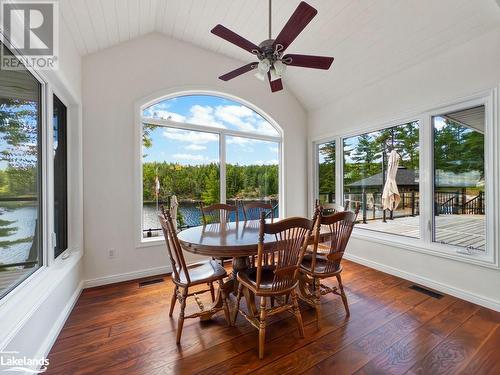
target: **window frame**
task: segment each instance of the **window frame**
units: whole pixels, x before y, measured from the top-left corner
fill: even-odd
[[[83,221],[83,203],[81,194],[82,188],[81,181],[82,177],[81,162],[81,105],[77,95],[66,87],[64,83],[50,71],[38,71],[30,67],[23,66],[40,85],[40,132],[39,136],[40,152],[40,173],[41,173],[39,198],[41,202],[40,255],[42,264],[33,272],[13,287],[0,300],[0,309],[5,306],[13,306],[17,308],[28,300],[34,301],[31,294],[40,284],[52,281],[57,272],[65,269],[69,269],[80,260],[83,255],[81,244],[82,234],[79,223]],[[65,255],[54,259],[54,254],[52,233],[54,228],[54,213],[53,209],[54,199],[54,188],[53,129],[52,125],[53,113],[53,94],[66,106],[67,114],[67,144],[68,202],[67,206],[68,214],[68,247],[64,253]],[[0,38],[9,44],[8,49],[16,56],[24,56],[12,45],[0,29]],[[73,215],[79,215],[75,219]]]
[[[319,160],[317,151],[320,144],[332,141],[336,141],[336,195],[340,198],[335,202],[339,205],[344,205],[343,186],[343,143],[345,138],[356,136],[374,131],[378,131],[413,121],[419,121],[419,140],[420,164],[419,168],[420,214],[420,238],[410,238],[387,233],[381,233],[354,227],[353,238],[364,239],[386,245],[437,256],[496,269],[500,268],[499,259],[500,234],[494,229],[498,227],[500,216],[500,186],[495,186],[494,181],[498,181],[500,174],[500,151],[498,147],[500,143],[499,117],[498,110],[500,105],[498,95],[498,87],[466,97],[450,101],[432,108],[415,111],[404,117],[372,125],[360,126],[358,131],[347,131],[329,135],[310,138],[310,162],[312,166],[312,179],[309,206],[311,210],[318,195],[318,166]],[[434,198],[433,194],[434,188],[434,168],[432,118],[443,113],[465,109],[484,104],[485,110],[485,169],[491,171],[486,178],[485,192],[489,202],[486,208],[486,248],[484,253],[480,252],[466,253],[465,248],[433,242],[432,237],[432,221]]]
[[[155,246],[164,241],[163,236],[148,238],[143,238],[142,234],[143,228],[143,217],[142,213],[143,199],[142,140],[143,123],[165,127],[216,134],[219,136],[220,203],[226,203],[226,140],[227,136],[239,137],[263,141],[276,142],[278,146],[279,193],[278,202],[279,216],[285,215],[284,202],[283,149],[284,135],[280,126],[268,115],[252,104],[235,96],[213,91],[190,91],[173,92],[165,95],[155,96],[148,100],[136,103],[136,134],[135,138],[136,150],[135,154],[136,162],[136,195],[137,199],[135,216],[136,240],[136,248]],[[143,110],[160,102],[178,97],[195,95],[204,95],[217,97],[233,101],[249,108],[268,122],[277,132],[279,136],[274,136],[249,132],[213,127],[206,125],[202,125],[143,116]]]
[[[38,250],[40,258],[38,268],[21,280],[11,285],[8,290],[0,299],[0,307],[9,304],[11,300],[15,298],[17,293],[31,283],[32,280],[43,274],[52,263],[52,259],[49,244],[51,221],[49,205],[52,183],[50,180],[51,176],[51,158],[48,156],[52,146],[52,141],[49,137],[48,123],[48,119],[52,114],[50,95],[50,86],[40,73],[30,67],[26,67],[20,60],[25,70],[40,84],[39,89],[39,101],[38,122],[37,126],[38,132],[37,140],[38,146],[38,163],[37,178],[40,185],[38,193],[38,207],[39,231]],[[10,46],[4,46],[12,52],[14,56],[21,56],[18,50]],[[1,44],[8,40],[3,33],[0,32],[0,36],[4,39],[0,43],[0,48],[4,48]]]
[[[64,233],[66,246],[56,255],[57,235],[55,231],[56,224],[55,215],[55,210],[54,208],[53,223],[53,230],[52,245],[54,253],[52,258],[57,259],[60,255],[63,259],[68,256],[67,252],[69,247],[69,195],[68,172],[68,162],[69,158],[68,141],[68,114],[69,110],[68,107],[60,97],[54,92],[52,92],[52,108],[54,109],[56,105],[60,106],[63,110],[63,115],[61,123],[58,125],[63,127],[64,153],[64,161],[65,197],[64,207],[65,213],[64,212],[65,220],[65,228],[61,231]],[[55,199],[56,187],[55,180],[56,176],[55,153],[52,158],[53,160],[53,204],[55,208]],[[54,151],[54,135],[53,123],[51,123],[52,127],[51,150]],[[54,118],[54,112],[52,112],[52,121]]]

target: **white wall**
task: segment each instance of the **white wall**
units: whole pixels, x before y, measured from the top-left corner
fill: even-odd
[[[154,93],[190,89],[202,89],[218,91],[239,97],[259,107],[284,129],[284,148],[285,206],[287,215],[303,215],[306,211],[307,190],[306,185],[306,142],[307,132],[306,115],[299,102],[286,91],[272,94],[266,84],[256,80],[251,73],[226,84],[216,78],[220,75],[244,64],[186,43],[173,40],[159,34],[151,34],[86,57],[83,62],[84,177],[85,275],[91,285],[137,277],[149,273],[165,272],[168,261],[164,244],[148,247],[136,248],[134,235],[138,229],[134,227],[135,219],[134,200],[141,199],[136,192],[134,177],[135,151],[134,126],[135,116],[134,109],[136,102]],[[108,249],[116,249],[118,256],[113,259],[108,259]]]
[[[448,102],[496,87],[500,82],[500,29],[499,29],[412,67],[345,97],[338,101],[309,114],[309,137],[313,139],[361,130],[365,128],[387,123],[412,113],[428,110]],[[478,266],[390,246],[383,245],[359,238],[353,238],[349,246],[348,254],[356,260],[387,271],[488,306],[500,309],[500,270]]]
[[[69,222],[69,243],[70,253],[67,259],[60,257],[55,261],[49,258],[47,266],[39,270],[11,293],[0,301],[0,350],[16,351],[29,358],[42,356],[47,354],[81,290],[83,274],[82,269],[83,229],[82,178],[81,137],[81,59],[74,46],[65,24],[60,22],[60,39],[59,71],[43,71],[39,73],[47,84],[48,92],[47,110],[45,114],[48,120],[51,113],[51,96],[53,91],[68,107],[68,136]],[[44,188],[44,192],[48,191],[48,183]],[[50,218],[50,210],[47,214]],[[46,122],[51,125],[51,121]]]

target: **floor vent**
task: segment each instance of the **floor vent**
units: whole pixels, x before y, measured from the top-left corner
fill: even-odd
[[[443,297],[443,295],[431,290],[425,288],[421,286],[417,285],[414,284],[409,287],[411,289],[427,295],[433,298],[439,299]]]
[[[159,279],[154,279],[146,280],[138,283],[140,288],[145,287],[150,285],[164,282],[164,280],[163,278],[157,278]]]

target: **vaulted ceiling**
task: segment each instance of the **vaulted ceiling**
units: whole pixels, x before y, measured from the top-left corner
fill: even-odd
[[[335,56],[335,60],[330,71],[325,71],[291,67],[287,70],[284,85],[294,93],[308,109],[316,108],[360,88],[374,83],[423,60],[500,27],[500,9],[494,0],[306,0],[318,10],[318,14],[286,52]],[[209,33],[212,27],[220,23],[257,44],[267,38],[267,1],[263,0],[61,0],[60,5],[62,16],[81,55],[89,54],[154,31],[161,32],[173,38],[179,39],[240,60],[242,64],[254,61],[250,54]],[[273,37],[277,35],[298,4],[300,0],[273,0]]]

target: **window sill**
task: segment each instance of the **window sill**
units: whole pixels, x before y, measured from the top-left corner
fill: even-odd
[[[406,237],[385,233],[372,231],[365,229],[354,228],[352,237],[357,239],[366,240],[388,246],[396,247],[402,249],[435,256],[457,261],[494,269],[500,269],[499,263],[495,263],[493,254],[480,254],[476,253],[468,254],[457,253],[461,248],[450,246],[452,245],[441,245],[436,243],[426,244],[420,239]]]
[[[155,237],[142,239],[137,245],[136,243],[136,248],[146,248],[160,246],[164,244],[164,237],[162,236],[160,237]]]
[[[8,294],[0,300],[0,333],[0,348],[5,347],[26,322],[53,291],[56,288],[60,285],[60,280],[66,276],[80,260],[83,254],[81,250],[75,248],[65,260],[57,259],[49,266],[45,265],[41,267],[32,274]]]

